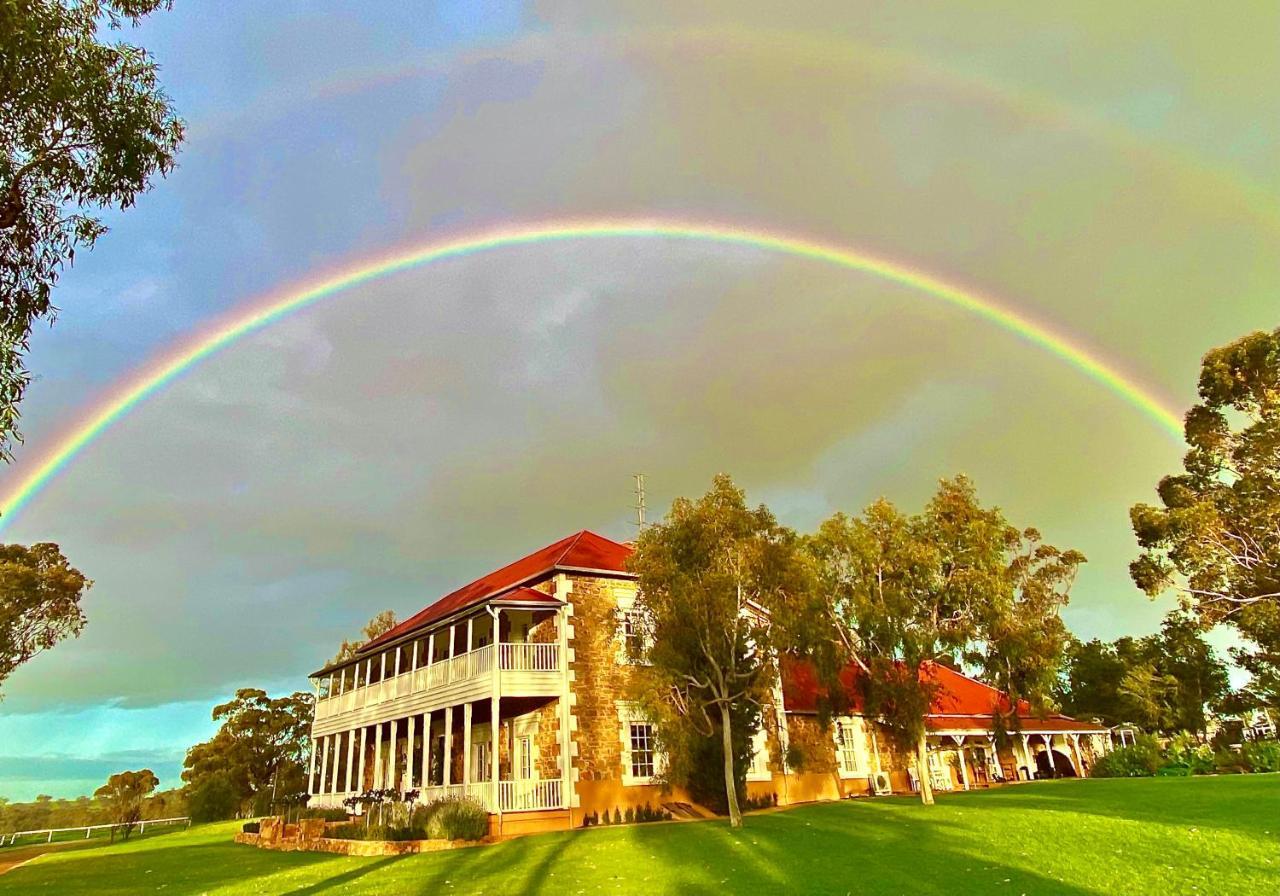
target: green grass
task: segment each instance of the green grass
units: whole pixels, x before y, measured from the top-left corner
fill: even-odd
[[[1280,775],[1204,778],[1060,781],[944,796],[930,809],[907,797],[817,805],[750,817],[738,833],[720,821],[609,828],[527,837],[496,845],[419,856],[363,859],[308,853],[275,853],[230,843],[237,824],[217,824],[134,843],[50,854],[0,877],[0,893],[322,894],[670,893],[995,894],[1280,894]]]

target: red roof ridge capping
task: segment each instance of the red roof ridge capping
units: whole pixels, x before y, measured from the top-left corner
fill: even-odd
[[[559,540],[476,580],[438,599],[413,616],[360,647],[358,653],[363,654],[440,619],[531,582],[558,570],[588,570],[627,575],[626,561],[633,552],[633,548],[584,529]]]

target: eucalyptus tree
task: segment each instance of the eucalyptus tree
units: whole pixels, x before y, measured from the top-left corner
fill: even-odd
[[[1020,699],[1046,708],[1068,634],[1058,616],[1083,555],[1046,546],[1035,531],[1012,528],[999,509],[982,507],[968,478],[944,480],[923,512],[909,517],[884,498],[872,503],[858,518],[838,513],[822,524],[808,546],[817,564],[823,613],[839,636],[845,658],[861,666],[859,680],[867,713],[882,720],[902,751],[913,754],[922,802],[934,802],[927,760],[926,717],[938,689],[929,664],[976,664],[1010,694],[1011,704],[1002,715],[998,706],[996,724],[1017,726]],[[838,689],[838,663],[820,669],[832,689]]]
[[[758,707],[776,680],[775,652],[786,648],[792,621],[811,596],[813,580],[797,535],[778,523],[767,507],[748,508],[745,495],[727,475],[717,475],[708,493],[696,500],[677,498],[664,520],[642,529],[629,565],[638,578],[637,608],[647,630],[645,663],[637,667],[637,691],[671,724],[708,739],[720,735],[725,795],[731,826],[742,825],[738,794],[746,768],[735,761],[746,738],[734,732],[734,717],[743,718],[743,708]]]
[[[158,65],[144,49],[126,43],[104,41],[105,36],[169,4],[171,0],[3,0],[0,4],[0,459],[7,458],[16,434],[17,407],[31,378],[23,362],[34,321],[55,315],[51,294],[60,272],[80,248],[90,248],[106,229],[99,214],[103,208],[129,208],[156,177],[172,170],[184,128],[158,81]]]
[[[1234,659],[1254,675],[1258,704],[1275,703],[1280,671],[1280,330],[1258,331],[1205,354],[1197,387],[1200,400],[1186,415],[1184,432],[1188,446],[1181,473],[1164,477],[1157,488],[1161,506],[1138,504],[1131,509],[1131,521],[1143,553],[1129,566],[1135,583],[1153,598],[1170,588],[1179,592],[1181,605],[1204,630],[1220,624],[1231,626],[1252,645],[1233,652]]]
[[[19,666],[68,637],[77,637],[87,622],[79,602],[93,583],[69,563],[56,544],[39,543],[30,546],[16,545],[0,545],[0,685]]]

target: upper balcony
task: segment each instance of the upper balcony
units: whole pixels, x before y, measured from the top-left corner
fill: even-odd
[[[331,686],[337,691],[316,701],[314,732],[322,734],[380,720],[429,711],[490,696],[495,686],[502,696],[556,696],[562,692],[566,670],[565,658],[558,643],[505,643],[487,645],[367,684],[345,690],[345,678],[337,678]]]

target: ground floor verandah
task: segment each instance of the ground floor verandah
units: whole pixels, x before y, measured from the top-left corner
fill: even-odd
[[[560,760],[569,753],[562,702],[559,698],[502,697],[471,702],[316,737],[309,768],[311,807],[341,807],[347,799],[372,791],[387,790],[403,794],[416,791],[419,802],[443,798],[469,798],[497,813],[566,808],[569,794],[566,764]]]

